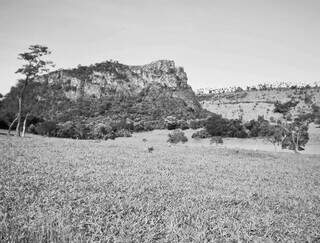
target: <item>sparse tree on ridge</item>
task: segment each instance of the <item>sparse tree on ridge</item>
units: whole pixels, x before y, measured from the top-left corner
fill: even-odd
[[[21,136],[21,123],[23,104],[23,99],[26,88],[28,86],[29,82],[33,80],[37,76],[49,71],[49,67],[54,65],[51,61],[43,60],[44,56],[51,54],[51,51],[49,51],[48,47],[40,45],[31,45],[28,52],[20,53],[17,58],[25,62],[26,63],[15,72],[24,76],[24,77],[21,81],[23,84],[21,89],[18,95],[18,111],[16,117],[10,125],[8,132],[9,136],[13,125],[17,122],[16,129],[16,136]],[[25,119],[23,123],[23,129],[22,136],[24,136],[26,123],[29,114],[25,114]]]

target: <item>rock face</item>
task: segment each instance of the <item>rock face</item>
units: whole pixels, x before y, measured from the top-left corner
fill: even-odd
[[[189,119],[197,118],[202,115],[203,110],[192,89],[187,83],[187,75],[182,67],[176,67],[174,61],[164,60],[159,60],[146,65],[138,66],[131,66],[118,63],[119,62],[109,61],[88,66],[79,66],[73,69],[65,69],[52,72],[42,76],[35,80],[39,85],[41,92],[37,91],[33,91],[36,98],[44,103],[41,109],[45,108],[46,114],[38,114],[46,119],[64,120],[77,119],[84,119],[101,116],[116,119],[129,118],[134,121],[139,121],[164,120],[166,116],[172,115],[180,119]],[[68,114],[68,118],[60,118]]]
[[[187,76],[182,67],[176,67],[174,61],[163,60],[159,60],[143,66],[131,66],[125,65],[115,62],[106,62],[93,65],[88,67],[80,66],[78,68],[70,70],[62,70],[56,71],[41,77],[36,81],[47,82],[52,85],[59,85],[62,89],[67,97],[72,100],[76,100],[80,98],[100,98],[114,96],[118,97],[148,96],[144,91],[149,91],[149,95],[153,98],[158,95],[156,91],[163,91],[170,94],[171,97],[183,100],[189,108],[197,112],[201,111],[201,107],[192,89],[187,83]]]

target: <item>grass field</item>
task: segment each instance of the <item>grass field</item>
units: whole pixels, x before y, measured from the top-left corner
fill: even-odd
[[[231,241],[320,241],[320,156],[288,153],[262,152],[222,148],[215,145],[196,145],[191,142],[171,146],[166,143],[168,131],[152,131],[154,132],[136,134],[131,138],[120,138],[113,141],[89,141],[49,138],[30,135],[22,139],[0,135],[0,241],[11,241],[38,242],[42,241],[59,242],[71,241],[76,242],[96,241],[119,242],[182,242]],[[154,151],[150,154],[146,149],[153,145]]]

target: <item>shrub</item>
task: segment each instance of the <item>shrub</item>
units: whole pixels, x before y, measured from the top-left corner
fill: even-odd
[[[212,136],[223,136],[226,134],[227,130],[228,120],[221,117],[223,116],[215,114],[214,114],[207,120],[206,125],[205,127],[208,133]]]
[[[259,115],[258,120],[251,120],[243,125],[245,126],[245,127],[248,131],[248,136],[251,137],[255,137],[262,136],[260,137],[271,136],[269,135],[273,133],[273,126],[266,120],[261,116],[260,117]]]
[[[187,137],[185,136],[184,132],[179,129],[173,131],[168,134],[169,139],[166,141],[168,142],[176,144],[180,142],[184,143],[188,141]]]
[[[90,128],[89,129],[88,125],[81,123],[76,123],[75,126],[75,134],[77,139],[88,139],[93,138],[93,135]]]
[[[123,120],[113,122],[110,124],[112,128],[112,130],[116,132],[117,131],[122,129],[133,130],[134,128],[134,127],[133,123],[127,123],[126,119],[121,119]]]
[[[138,132],[145,131],[144,123],[140,121],[141,122],[134,122],[133,125],[133,130],[134,132]]]
[[[70,121],[67,121],[67,122],[60,124],[59,123],[57,135],[58,137],[69,138],[76,138],[78,137],[76,128],[74,123]]]
[[[104,124],[100,123],[96,125],[95,126],[93,130],[93,137],[97,139],[101,139],[105,137],[105,135],[112,132],[112,127],[109,125]]]
[[[190,120],[189,123],[189,128],[193,129],[197,129],[205,127],[206,120],[202,119],[202,120],[197,119],[195,120]]]
[[[210,139],[210,144],[214,144],[212,143],[219,144],[223,144],[223,138],[220,136],[215,136]]]
[[[229,120],[227,123],[227,128],[226,135],[230,137],[244,138],[248,137],[248,134],[246,130],[244,125],[243,125],[241,121],[236,119],[237,120]]]
[[[203,130],[200,130],[192,134],[192,138],[200,138],[202,139],[211,137],[211,136],[207,131],[206,129],[201,129]]]
[[[316,124],[320,124],[320,107],[315,104],[314,104],[310,107],[312,107],[312,112],[314,121]]]
[[[30,133],[36,134],[36,128],[35,130],[36,126],[33,124],[32,124],[28,127],[27,131]]]
[[[270,122],[275,123],[276,123],[276,119],[272,116],[269,118]]]
[[[35,128],[35,133],[40,135],[53,136],[57,136],[58,126],[57,128],[57,123],[54,121],[44,121],[44,122],[37,124]]]
[[[151,131],[155,129],[156,126],[157,128],[157,124],[156,123],[158,122],[151,121],[146,121],[143,123],[144,131]]]
[[[111,132],[105,135],[104,138],[105,140],[112,139],[113,140],[117,137],[115,132],[111,131]]]
[[[0,118],[0,129],[8,129],[9,128],[8,124],[5,120]]]
[[[178,128],[178,123],[177,119],[173,116],[168,116],[165,120],[166,128],[169,130],[173,130]]]
[[[289,101],[284,103],[280,103],[278,100],[274,105],[275,106],[274,111],[274,112],[284,114],[288,113],[292,107],[294,107],[300,102]]]
[[[116,131],[115,134],[116,137],[132,137],[132,135],[130,131],[125,129],[123,129]]]
[[[313,96],[306,94],[304,100],[305,103],[308,104],[312,104],[312,97]]]
[[[250,120],[249,122],[245,123],[245,127],[249,130],[249,136],[252,137],[257,137],[259,136],[260,124],[258,121],[254,120]]]
[[[178,123],[178,127],[183,130],[189,129],[189,125],[187,121],[183,120],[179,120]]]

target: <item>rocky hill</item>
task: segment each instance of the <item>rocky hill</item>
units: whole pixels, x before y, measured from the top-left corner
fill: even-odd
[[[59,122],[74,121],[79,121],[87,123],[94,123],[110,121],[117,121],[125,119],[135,123],[144,122],[152,123],[153,128],[163,128],[164,120],[167,116],[174,116],[179,119],[193,119],[203,116],[204,112],[193,91],[187,82],[187,75],[182,67],[176,67],[174,61],[160,60],[146,65],[138,66],[131,66],[112,61],[108,61],[88,66],[79,66],[73,69],[66,69],[58,70],[42,76],[33,81],[26,91],[24,109],[35,117],[46,120],[51,120]],[[1,103],[0,112],[1,116],[9,122],[14,118],[17,108],[16,94],[20,84],[14,86]]]
[[[270,120],[274,120],[283,119],[284,117],[291,119],[299,115],[313,113],[315,108],[320,106],[320,87],[296,87],[294,88],[286,88],[262,90],[254,90],[244,91],[244,90],[211,94],[201,94],[197,95],[199,101],[204,109],[214,113],[221,114],[223,117],[231,119],[237,119],[241,118],[245,121],[258,118],[258,116],[264,116],[265,119]]]

